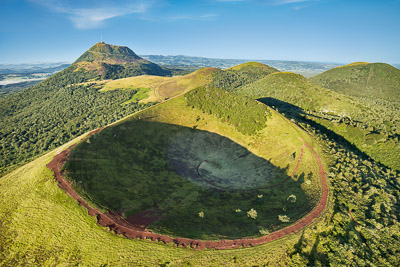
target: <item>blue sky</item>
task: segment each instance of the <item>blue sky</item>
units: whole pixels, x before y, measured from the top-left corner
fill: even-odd
[[[106,43],[127,46],[139,54],[183,55],[222,58],[291,60],[349,63],[356,61],[400,63],[400,0],[200,0],[196,1],[146,0],[0,0],[0,63],[12,63],[73,61],[94,44],[100,41],[101,34]]]

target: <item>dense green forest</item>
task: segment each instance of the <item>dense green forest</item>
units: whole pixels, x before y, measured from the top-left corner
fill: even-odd
[[[305,265],[312,266],[394,266],[398,265],[400,252],[400,204],[398,200],[400,196],[400,173],[392,170],[375,162],[346,140],[332,131],[304,117],[294,117],[286,107],[281,106],[281,112],[287,111],[286,115],[303,128],[315,135],[319,143],[323,146],[326,153],[330,155],[328,176],[331,184],[331,190],[333,213],[325,219],[323,227],[316,230],[310,235],[304,232],[296,245],[287,252],[291,265],[301,266]]]
[[[35,156],[58,146],[79,135],[88,131],[108,124],[152,104],[143,105],[134,102],[127,105],[120,104],[129,99],[137,92],[135,90],[121,91],[99,92],[95,84],[81,85],[72,85],[86,80],[91,77],[87,72],[79,71],[74,71],[75,65],[32,87],[18,93],[0,98],[0,142],[0,173],[4,173],[15,164],[24,162]]]
[[[88,131],[108,124],[152,104],[139,104],[137,99],[126,104],[138,90],[106,92],[98,92],[99,87],[91,81],[122,78],[143,75],[153,75],[170,76],[172,72],[140,57],[127,47],[110,45],[102,42],[93,46],[80,57],[70,66],[40,83],[18,93],[0,98],[0,122],[2,126],[0,130],[0,175],[11,169],[16,164],[25,162],[35,156],[58,146],[79,135]]]
[[[249,98],[232,94],[227,92],[224,90],[211,87],[200,87],[185,94],[185,98],[189,107],[190,106],[195,107],[209,114],[213,114],[236,127],[238,131],[250,135],[265,127],[265,125],[269,112],[266,107]]]
[[[104,67],[104,72],[98,77],[103,80],[106,79],[117,79],[121,78],[137,76],[142,75],[150,75],[171,76],[172,72],[159,66],[158,65],[148,61],[141,60],[136,62],[133,64],[126,64],[122,65],[118,64],[112,64],[102,63],[103,69]]]

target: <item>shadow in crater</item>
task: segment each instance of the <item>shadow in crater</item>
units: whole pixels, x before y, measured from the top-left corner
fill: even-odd
[[[246,148],[221,135],[215,133],[199,130],[191,130],[182,128],[178,130],[176,134],[170,137],[167,149],[167,155],[169,163],[176,173],[181,176],[198,185],[221,190],[248,190],[265,187],[272,184],[276,184],[288,177],[286,173],[288,167],[284,169],[274,166],[271,162],[252,153]]]
[[[286,214],[295,221],[300,211],[306,212],[312,208],[307,195],[303,190],[300,183],[288,177],[285,170],[275,166],[268,161],[255,155],[251,151],[227,138],[218,134],[182,126],[151,121],[131,119],[114,126],[106,128],[78,145],[72,150],[66,169],[78,192],[92,203],[112,212],[123,211],[122,218],[133,219],[139,213],[151,221],[150,229],[175,236],[206,239],[231,238],[259,235],[260,228],[273,230],[283,226],[278,219],[278,215]],[[204,177],[223,188],[218,188],[202,180],[197,173],[196,167],[204,160],[208,160],[207,164],[202,165],[199,170]],[[297,200],[286,213],[283,209],[290,194],[296,194]],[[275,188],[265,189],[257,188],[272,183],[276,183],[287,178],[285,183]],[[151,220],[152,213],[158,216],[156,220]],[[257,213],[248,213],[253,208]]]

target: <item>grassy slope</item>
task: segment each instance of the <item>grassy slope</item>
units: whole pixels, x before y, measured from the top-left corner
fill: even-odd
[[[88,266],[105,264],[118,265],[144,265],[151,266],[169,262],[173,265],[193,264],[198,265],[234,265],[241,266],[245,265],[274,264],[285,265],[286,250],[296,244],[301,233],[294,234],[262,246],[237,250],[217,251],[213,250],[199,251],[177,248],[149,241],[139,241],[126,239],[107,232],[95,223],[95,219],[87,215],[87,211],[78,204],[62,190],[58,188],[49,169],[45,166],[59,150],[55,150],[22,167],[0,179],[0,233],[2,248],[0,256],[0,264],[16,265],[20,264],[24,265],[36,263],[42,265],[71,265],[77,263]],[[275,113],[270,122],[282,126],[288,122],[279,115]],[[216,124],[199,125],[199,128],[207,127],[207,129],[224,131],[225,124],[221,125]],[[286,146],[275,132],[270,136],[275,136],[277,144],[267,143],[273,146]],[[311,228],[307,228],[302,234],[310,238],[310,242],[314,242]],[[171,103],[171,116],[179,112],[180,107]],[[240,143],[245,144],[249,141],[239,136],[232,136]],[[167,121],[170,117],[166,114],[160,114]],[[254,146],[254,153],[263,154]],[[273,127],[268,127],[267,131],[273,132]],[[82,137],[75,139],[72,143],[78,142]],[[287,132],[288,128],[283,127],[281,131]],[[281,153],[277,149],[272,151],[276,154]],[[274,164],[285,164],[278,160]],[[293,125],[295,132],[300,130]],[[255,140],[255,144],[264,140]],[[305,134],[302,138],[308,138]],[[159,104],[156,108],[161,108]]]
[[[173,97],[177,95],[188,91],[197,87],[205,85],[209,83],[211,78],[212,73],[218,70],[217,68],[203,68],[184,76],[165,77],[144,75],[142,76],[120,79],[107,82],[100,91],[107,91],[119,89],[127,90],[141,88],[147,88],[151,89],[148,97],[142,100],[142,102],[156,102],[164,100],[164,99]]]
[[[330,113],[343,116],[352,116],[352,108],[359,103],[342,95],[327,89],[314,85],[301,75],[289,72],[280,72],[271,74],[251,84],[236,89],[236,93],[249,96],[255,98],[270,97],[294,104],[304,109],[319,111]]]
[[[379,98],[393,101],[400,101],[400,70],[390,65],[383,63],[365,63],[359,62],[335,68],[310,78],[311,82],[347,95],[368,97],[372,99]]]
[[[315,85],[299,74],[289,73],[284,72],[271,74],[266,77],[251,84],[239,88],[235,91],[240,94],[250,96],[256,98],[271,97],[291,104],[307,110],[342,116],[347,116],[359,121],[364,121],[367,116],[372,117],[375,111],[365,108],[358,100],[316,85]],[[321,117],[312,117],[312,119],[337,133],[356,145],[359,149],[378,161],[396,170],[400,170],[400,159],[398,156],[400,153],[400,147],[399,143],[389,139],[383,135],[373,135],[369,130],[324,119]]]

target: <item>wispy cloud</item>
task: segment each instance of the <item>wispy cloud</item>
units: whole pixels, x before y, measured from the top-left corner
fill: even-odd
[[[103,25],[104,21],[112,18],[137,13],[145,13],[153,3],[153,1],[140,0],[126,1],[94,1],[92,0],[88,1],[48,0],[30,0],[31,2],[44,7],[53,12],[64,14],[68,17],[76,28],[81,29],[89,29],[96,28]]]
[[[204,21],[211,20],[216,17],[217,17],[217,14],[205,14],[201,15],[188,15],[174,16],[167,18],[170,20],[187,20],[200,21]]]

